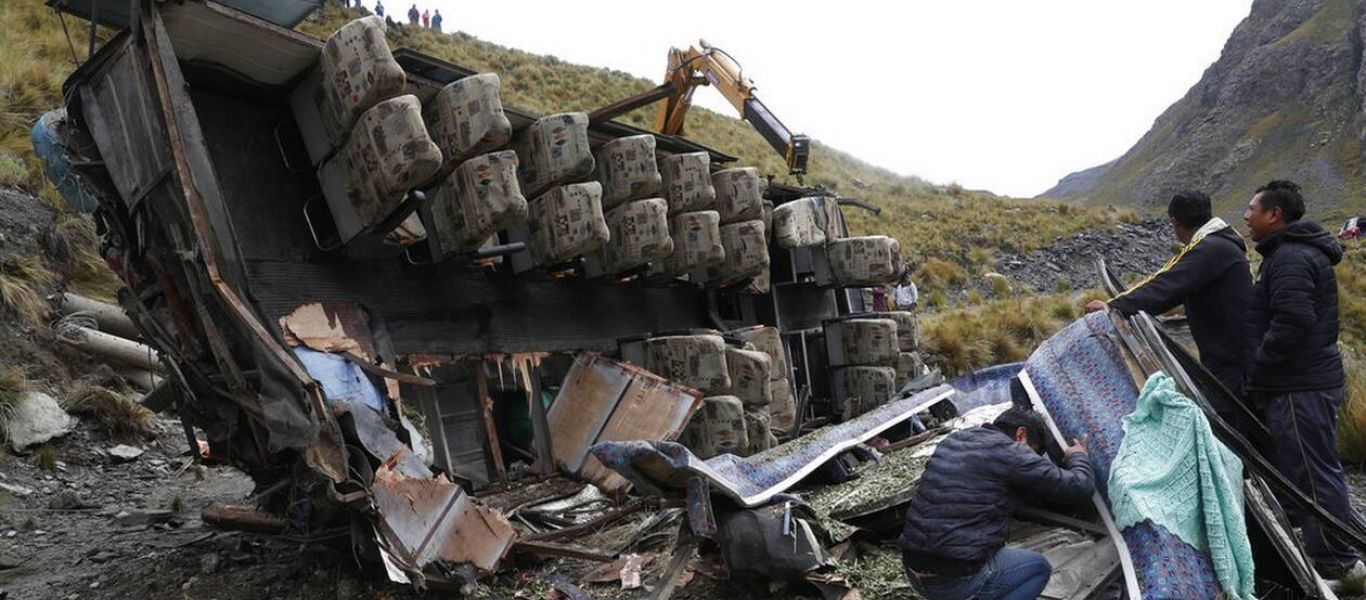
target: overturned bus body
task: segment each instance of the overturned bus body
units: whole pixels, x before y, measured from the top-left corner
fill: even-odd
[[[694,444],[698,452],[754,453],[797,435],[806,423],[867,413],[924,368],[913,340],[896,341],[896,331],[913,331],[915,314],[871,315],[858,288],[894,282],[904,269],[896,239],[850,238],[841,213],[846,204],[825,190],[765,184],[753,169],[734,170],[735,158],[689,141],[575,113],[539,115],[502,104],[498,74],[481,74],[407,49],[391,50],[379,18],[358,18],[323,42],[291,30],[312,8],[311,2],[51,0],[54,8],[119,29],[64,85],[68,100],[57,146],[96,204],[104,258],[126,284],[119,301],[163,362],[188,431],[201,430],[214,457],[243,468],[261,485],[268,511],[307,503],[319,522],[354,509],[388,520],[374,535],[393,578],[422,577],[425,565],[459,563],[490,571],[514,537],[505,519],[464,494],[503,485],[530,471],[545,475],[565,466],[552,444],[575,426],[551,402],[580,357],[613,356],[622,390],[678,385],[659,402],[679,400],[666,423],[624,425],[616,440],[637,431]],[[850,318],[882,319],[876,341],[838,337]],[[481,532],[456,548],[427,542],[460,529]],[[429,520],[400,517],[402,498],[419,503]]]

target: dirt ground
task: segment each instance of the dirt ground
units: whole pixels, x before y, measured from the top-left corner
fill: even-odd
[[[248,478],[231,467],[194,465],[177,421],[163,417],[156,422],[156,436],[135,445],[145,452],[132,461],[120,461],[107,452],[117,443],[84,426],[51,444],[55,455],[39,450],[25,457],[6,453],[0,460],[0,600],[149,598],[185,600],[292,599],[390,600],[459,597],[454,591],[431,591],[424,596],[406,586],[390,584],[374,566],[357,562],[344,539],[314,542],[216,530],[202,523],[199,512],[212,502],[239,502],[249,497],[254,486]],[[485,580],[474,597],[554,599],[554,583],[578,583],[592,599],[645,597],[647,590],[621,591],[619,583],[581,584],[583,576],[599,564],[569,559],[537,563],[521,557],[508,560],[499,575]],[[790,590],[756,588],[708,577],[721,566],[704,560],[676,599],[813,597]],[[1366,511],[1366,473],[1353,469],[1349,478],[1356,506]],[[911,598],[899,581],[880,582],[881,593],[864,594],[864,598]],[[669,557],[661,555],[643,569],[646,585],[656,581]],[[638,522],[626,521],[621,527],[631,529]],[[580,541],[594,545],[600,540],[586,538]]]

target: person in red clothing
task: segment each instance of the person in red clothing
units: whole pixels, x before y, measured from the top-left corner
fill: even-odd
[[[427,9],[422,12],[421,18],[423,27],[430,28],[430,13]]]

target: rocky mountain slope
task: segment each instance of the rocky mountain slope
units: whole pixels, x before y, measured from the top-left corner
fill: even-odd
[[[1366,30],[1366,2],[1359,0],[1255,0],[1248,17],[1233,31],[1219,58],[1184,96],[1157,118],[1152,127],[1127,153],[1110,163],[1069,175],[1041,196],[1153,210],[1162,208],[1172,192],[1183,187],[1203,189],[1215,199],[1217,214],[1236,217],[1256,186],[1274,178],[1292,179],[1303,185],[1312,204],[1311,215],[1327,220],[1366,208],[1366,172],[1362,161],[1366,143],[1366,71],[1363,67],[1362,33]]]

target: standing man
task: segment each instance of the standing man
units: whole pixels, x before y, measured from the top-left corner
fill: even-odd
[[[413,4],[407,14],[410,25],[417,26],[419,23],[420,17],[420,13],[418,9],[415,4]]]
[[[443,19],[438,8],[434,13],[431,20],[432,27],[436,32],[441,33],[442,31],[442,25]]]
[[[906,514],[906,523],[898,542],[909,581],[920,595],[930,600],[995,599],[1026,600],[1037,598],[1051,577],[1052,567],[1042,554],[1006,545],[1012,513],[1024,497],[1046,498],[1081,503],[1094,491],[1093,471],[1083,439],[1065,450],[1062,468],[1041,454],[1048,434],[1042,416],[1024,407],[1011,407],[990,424],[953,432],[939,444],[928,463]]]
[[[384,7],[381,0],[376,0],[375,11],[376,16],[383,17],[385,16],[385,12]]]
[[[1156,272],[1107,303],[1098,299],[1086,305],[1087,312],[1102,310],[1108,306],[1127,317],[1141,311],[1157,316],[1183,304],[1202,364],[1236,397],[1241,398],[1244,375],[1244,326],[1247,301],[1252,289],[1251,275],[1244,242],[1235,230],[1220,218],[1213,217],[1210,198],[1199,191],[1181,191],[1169,200],[1168,212],[1174,236],[1185,245],[1177,255]],[[1221,404],[1215,406],[1221,418],[1246,435],[1251,432],[1251,423],[1246,422],[1245,411]]]
[[[1344,523],[1354,519],[1336,445],[1337,412],[1344,399],[1345,374],[1337,346],[1338,326],[1337,286],[1334,268],[1344,254],[1338,243],[1317,222],[1301,221],[1306,209],[1298,184],[1276,179],[1257,189],[1243,216],[1262,259],[1247,312],[1247,392],[1254,405],[1260,408],[1272,436],[1271,458],[1277,469],[1315,502]],[[1319,573],[1346,592],[1361,593],[1366,586],[1366,566],[1347,541],[1329,532],[1315,518],[1289,510],[1291,519],[1301,528],[1305,546]]]

